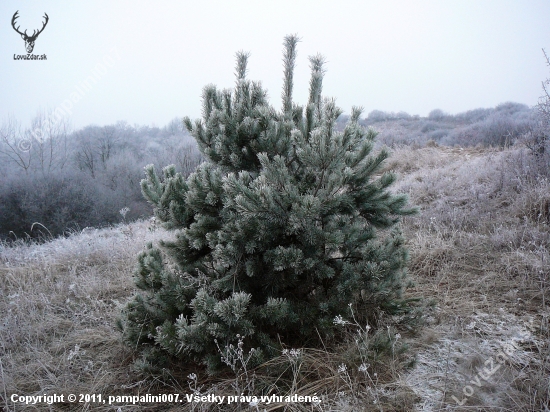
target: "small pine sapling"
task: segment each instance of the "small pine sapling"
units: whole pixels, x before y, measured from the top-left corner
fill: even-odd
[[[246,79],[248,53],[237,53],[236,83],[233,90],[218,90],[213,84],[204,88],[202,119],[193,121],[186,117],[183,123],[196,140],[206,160],[185,180],[171,165],[165,168],[161,177],[148,165],[142,185],[143,194],[153,205],[156,218],[175,233],[175,240],[161,242],[159,247],[149,246],[139,257],[135,283],[140,291],[127,306],[121,324],[126,341],[147,355],[146,364],[162,366],[162,360],[173,359],[204,364],[211,373],[223,366],[218,349],[235,343],[236,336],[246,337],[247,352],[254,347],[252,364],[279,354],[284,344],[291,347],[314,346],[335,334],[334,318],[353,304],[357,315],[373,325],[380,310],[391,314],[407,312],[408,307],[402,296],[405,284],[407,252],[396,224],[401,216],[413,213],[404,195],[392,195],[387,189],[396,180],[392,173],[380,173],[381,166],[389,154],[384,150],[371,154],[376,133],[361,126],[359,122],[361,110],[355,107],[343,132],[336,131],[336,121],[342,113],[333,100],[321,97],[325,61],[319,55],[311,57],[311,77],[308,104],[304,107],[297,105],[292,98],[297,36],[286,36],[284,43],[284,81],[281,110],[277,111],[267,102],[267,94],[260,84]]]

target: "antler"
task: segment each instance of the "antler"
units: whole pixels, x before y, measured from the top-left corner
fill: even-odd
[[[25,30],[25,33],[23,33],[18,30],[20,26],[19,26],[16,28],[15,26],[16,20],[19,16],[18,15],[18,11],[16,11],[12,18],[12,26],[16,32],[23,36],[27,36]]]
[[[16,20],[19,16],[18,15],[18,11],[16,11],[12,18],[12,26],[16,32],[25,37],[26,39],[33,40],[43,31],[47,24],[49,20],[47,13],[44,13],[45,22],[43,23],[43,27],[39,30],[38,31],[34,30],[32,35],[30,36],[27,35],[27,31],[26,29],[24,33],[18,30],[20,26],[16,27],[15,28]]]
[[[48,14],[44,13],[45,15],[45,23],[44,21],[43,26],[36,34],[34,29],[33,34],[33,35],[29,37],[33,39],[35,38],[43,31],[47,24],[49,20]]]

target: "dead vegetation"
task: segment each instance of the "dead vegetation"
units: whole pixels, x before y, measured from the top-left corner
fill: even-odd
[[[389,341],[394,350],[377,359],[356,341],[372,346],[383,337],[371,335],[360,325],[348,325],[349,344],[323,351],[305,350],[284,355],[253,371],[246,370],[245,358],[237,359],[235,373],[215,380],[189,368],[153,379],[138,375],[132,368],[133,351],[122,344],[114,323],[122,304],[134,293],[132,274],[137,254],[147,242],[167,237],[165,232],[144,222],[107,229],[93,230],[43,244],[0,245],[0,380],[0,404],[6,411],[35,410],[169,410],[406,411],[474,410],[479,411],[550,411],[550,306],[550,182],[541,165],[522,149],[447,148],[434,145],[423,148],[396,148],[387,167],[400,175],[395,191],[408,193],[412,204],[420,206],[421,214],[404,219],[403,228],[410,247],[410,274],[416,285],[407,291],[410,297],[422,297],[426,303],[425,324],[416,335],[404,333],[399,342]],[[201,393],[230,394],[252,386],[257,393],[284,395],[292,393],[321,396],[320,404],[238,404],[221,407],[203,404],[120,404],[114,405],[92,403],[40,405],[13,404],[11,394],[29,395],[83,393],[122,395],[153,393]]]
[[[418,339],[417,368],[404,376],[405,381],[424,400],[416,406],[421,410],[511,410],[539,411],[550,407],[550,333],[548,327],[550,287],[550,266],[548,248],[550,241],[549,213],[550,185],[548,178],[537,169],[541,166],[522,149],[440,148],[431,147],[417,150],[397,149],[393,158],[404,160],[389,166],[401,175],[397,190],[409,193],[412,203],[422,207],[421,215],[405,220],[405,233],[410,245],[411,259],[410,269],[416,282],[416,288],[410,292],[435,300],[436,304],[429,312],[423,334],[427,342]],[[510,344],[515,348],[502,365],[496,363],[497,356],[504,346]],[[488,376],[492,362],[496,371]],[[414,161],[421,166],[411,170]]]

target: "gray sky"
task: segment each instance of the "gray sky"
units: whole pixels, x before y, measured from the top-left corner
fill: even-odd
[[[131,124],[163,126],[176,116],[200,117],[202,88],[209,82],[226,89],[234,85],[235,51],[250,51],[248,78],[262,81],[274,106],[279,108],[282,83],[282,41],[286,34],[297,33],[300,37],[295,78],[295,101],[303,105],[307,99],[309,72],[308,56],[320,52],[327,61],[323,95],[335,97],[339,106],[348,114],[353,105],[363,106],[366,114],[372,110],[401,111],[426,116],[432,109],[439,108],[452,114],[480,107],[492,107],[507,100],[534,105],[541,94],[541,81],[550,76],[541,49],[550,50],[550,0],[464,0],[276,1],[139,1],[133,0],[27,1],[1,0],[0,8],[0,121],[10,115],[27,124],[39,109],[54,109],[65,103],[67,117],[77,129],[89,124],[106,125],[122,120]],[[19,13],[18,25],[30,34],[41,26],[44,11],[49,15],[49,23],[37,39],[33,53],[48,55],[45,61],[14,60],[14,55],[26,54],[23,39],[11,28],[11,18],[17,9]],[[84,82],[95,70],[96,77],[87,90]]]

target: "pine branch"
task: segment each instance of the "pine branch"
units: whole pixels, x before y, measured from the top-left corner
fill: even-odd
[[[284,82],[282,95],[283,111],[286,118],[291,118],[293,107],[292,99],[293,85],[293,79],[296,57],[296,48],[299,38],[295,35],[289,35],[291,36],[286,36],[284,40],[285,52],[283,59],[284,71]]]

